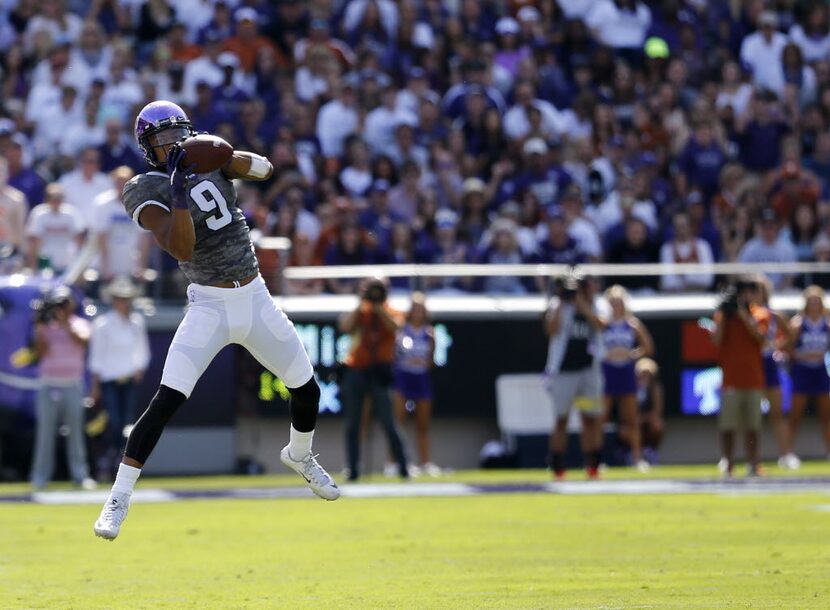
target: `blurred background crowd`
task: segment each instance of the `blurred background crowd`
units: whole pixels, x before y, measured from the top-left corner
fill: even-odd
[[[795,0],[395,0],[3,0],[0,6],[0,230],[2,271],[69,267],[87,238],[101,246],[91,263],[102,280],[125,274],[154,281],[158,295],[174,294],[181,283],[173,260],[157,250],[121,210],[118,193],[126,180],[147,168],[131,134],[134,115],[150,99],[168,99],[186,107],[196,129],[221,135],[235,147],[269,156],[277,170],[269,182],[239,184],[239,203],[256,235],[291,238],[290,264],[591,262],[830,261],[830,27],[827,2]],[[515,294],[541,290],[538,284],[512,276],[486,279],[440,278],[420,289]],[[712,288],[713,275],[612,278],[632,291],[688,291]],[[354,292],[353,281],[289,281],[292,293]],[[772,277],[776,289],[826,282],[826,277]],[[391,289],[411,289],[408,279],[396,279]]]

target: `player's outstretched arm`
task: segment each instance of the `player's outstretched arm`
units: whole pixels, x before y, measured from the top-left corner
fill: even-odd
[[[195,242],[195,230],[189,210],[185,209],[174,209],[170,212],[158,206],[152,205],[144,208],[140,214],[140,222],[141,226],[152,232],[159,246],[179,261],[188,261],[192,258]]]
[[[234,151],[230,160],[223,166],[222,171],[226,177],[233,179],[238,178],[255,181],[261,181],[269,179],[273,173],[273,166],[268,159],[257,154],[245,151]]]

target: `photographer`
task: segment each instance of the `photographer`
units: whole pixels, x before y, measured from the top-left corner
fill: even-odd
[[[30,481],[35,489],[41,489],[51,480],[54,467],[55,434],[61,419],[69,431],[66,448],[70,474],[75,483],[85,489],[95,488],[95,483],[89,476],[87,461],[84,429],[83,382],[85,353],[90,334],[90,328],[87,321],[73,314],[74,304],[70,290],[65,287],[57,287],[47,296],[42,307],[36,312],[34,349],[39,361],[39,377],[40,385],[36,398],[36,414],[37,418],[36,443]]]
[[[581,443],[588,478],[597,478],[600,454],[598,425],[603,411],[601,374],[599,360],[597,356],[597,333],[604,328],[604,324],[596,314],[594,299],[596,288],[594,280],[570,275],[557,281],[556,288],[557,296],[553,298],[544,316],[543,325],[549,341],[546,369],[547,387],[553,401],[555,424],[550,436],[550,449],[549,464],[557,480],[563,479],[565,474],[565,452],[567,441],[567,422],[571,408],[575,406],[580,413],[582,421]]]
[[[367,395],[371,398],[373,412],[383,426],[388,439],[390,451],[398,465],[401,478],[408,477],[407,464],[402,442],[393,417],[391,402],[391,389],[393,380],[392,367],[394,361],[396,333],[401,325],[401,314],[390,307],[387,302],[388,286],[383,278],[372,278],[363,283],[358,306],[354,311],[344,314],[339,321],[339,331],[351,334],[353,339],[352,346],[345,360],[341,384],[341,393],[346,419],[346,441],[350,482],[357,480],[359,475],[360,434],[364,400]]]
[[[770,318],[769,310],[760,305],[760,290],[754,278],[741,278],[726,291],[713,317],[712,341],[719,347],[719,361],[723,374],[720,411],[718,420],[722,450],[722,471],[729,477],[732,473],[735,430],[743,428],[749,476],[759,476],[759,452],[758,443],[762,420],[761,402],[765,386],[765,379],[762,353]]]

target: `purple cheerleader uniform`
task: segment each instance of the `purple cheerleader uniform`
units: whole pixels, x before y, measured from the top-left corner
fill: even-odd
[[[604,392],[606,396],[618,397],[637,393],[637,388],[635,364],[632,360],[618,362],[605,360],[602,364],[604,377]],[[636,346],[636,335],[632,326],[625,320],[617,320],[609,323],[606,329],[602,332],[601,339],[605,352],[615,349],[622,348],[630,350]]]
[[[799,361],[799,355],[821,352],[823,354],[827,351],[828,343],[828,327],[826,319],[822,317],[819,321],[813,322],[805,317],[802,322],[795,349],[795,358],[791,370],[793,394],[810,395],[816,395],[830,392],[830,381],[824,359],[818,362]]]
[[[779,367],[773,356],[774,350],[774,344],[777,334],[777,321],[775,317],[771,315],[765,342],[765,346],[762,353],[765,382],[765,388],[771,389],[780,387]]]
[[[416,330],[407,324],[399,331],[396,341],[396,355],[394,375],[394,388],[407,400],[431,400],[432,394],[430,371],[428,364],[432,356],[432,340],[428,327],[422,327]]]

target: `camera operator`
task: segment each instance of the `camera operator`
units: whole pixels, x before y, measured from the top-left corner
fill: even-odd
[[[726,476],[732,475],[735,431],[741,428],[744,432],[745,449],[748,466],[748,476],[759,476],[759,434],[762,422],[761,402],[765,386],[765,379],[762,353],[770,320],[769,310],[760,305],[760,290],[754,278],[739,278],[725,293],[713,317],[712,341],[719,347],[719,362],[723,375],[720,410],[718,422],[720,433],[723,462],[722,469]]]
[[[70,474],[75,483],[85,489],[95,488],[95,482],[89,477],[84,426],[83,381],[86,348],[90,334],[89,322],[73,314],[74,304],[70,290],[62,286],[53,290],[45,299],[42,307],[36,312],[34,350],[39,360],[39,387],[36,398],[36,442],[30,481],[35,489],[43,488],[51,480],[54,468],[55,435],[61,419],[69,431],[66,448]]]
[[[550,436],[550,450],[549,463],[556,479],[561,480],[565,474],[565,452],[567,441],[567,422],[571,408],[575,407],[581,415],[582,425],[581,444],[588,478],[597,478],[600,454],[598,426],[603,412],[601,371],[597,350],[597,334],[605,326],[596,313],[594,302],[596,287],[594,280],[570,275],[556,281],[557,296],[552,299],[542,321],[549,341],[546,369],[547,387],[553,401],[555,424]]]
[[[373,412],[384,428],[392,455],[397,463],[401,477],[408,478],[407,463],[401,438],[392,413],[391,394],[396,334],[402,322],[402,315],[387,304],[388,286],[384,279],[375,277],[368,280],[361,287],[359,305],[354,311],[344,314],[339,321],[339,330],[352,335],[352,346],[345,360],[341,384],[341,393],[346,419],[346,446],[350,481],[358,480],[359,472],[360,437],[364,398],[369,395]]]

